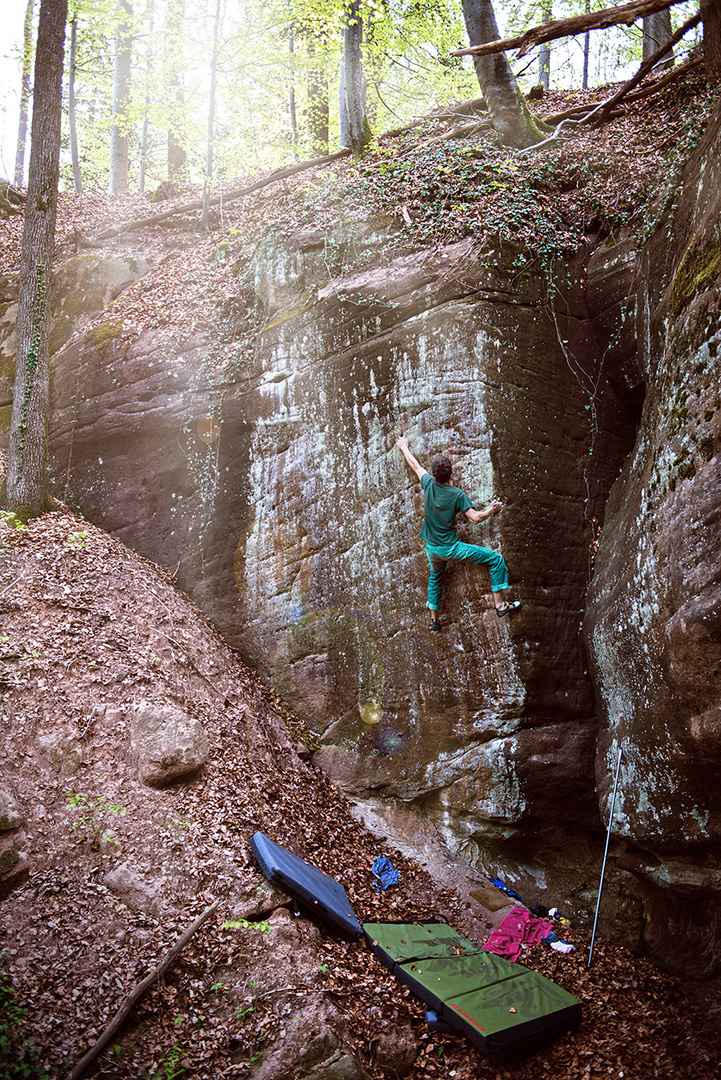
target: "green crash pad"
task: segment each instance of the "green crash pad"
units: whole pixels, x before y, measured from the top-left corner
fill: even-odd
[[[484,1051],[503,1055],[525,1052],[575,1026],[581,1019],[581,1004],[575,997],[538,973],[479,948],[445,924],[363,923],[363,929],[369,947],[400,982],[410,987],[422,1000]]]

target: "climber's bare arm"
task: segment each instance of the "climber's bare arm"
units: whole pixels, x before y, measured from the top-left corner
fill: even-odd
[[[486,520],[491,516],[500,512],[502,508],[502,503],[495,499],[485,510],[480,511],[470,507],[465,513],[466,518],[473,524],[478,524]]]
[[[424,469],[409,449],[408,438],[401,437],[397,440],[396,444],[403,454],[406,461],[419,479],[424,475],[427,474],[427,470]]]

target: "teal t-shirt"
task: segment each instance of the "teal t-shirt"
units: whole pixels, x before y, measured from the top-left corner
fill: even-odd
[[[456,515],[473,507],[472,501],[460,488],[436,482],[432,475],[426,473],[421,477],[424,499],[424,510],[425,514],[420,537],[433,546],[438,546],[455,541],[457,537],[455,526]]]

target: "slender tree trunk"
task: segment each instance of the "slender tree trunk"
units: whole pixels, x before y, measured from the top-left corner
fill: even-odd
[[[71,30],[69,60],[68,91],[68,119],[71,159],[75,193],[82,193],[82,177],[80,168],[78,148],[76,116],[75,82],[77,38],[77,16],[74,15],[71,22]]]
[[[167,158],[168,180],[183,182],[187,179],[187,152],[185,148],[185,114],[184,91],[181,72],[183,64],[182,33],[185,16],[185,0],[169,0],[167,8],[165,38],[164,81],[169,97],[167,104],[170,118],[168,126],[167,145]]]
[[[328,153],[329,137],[329,114],[328,81],[326,73],[323,69],[311,69],[308,74],[307,92],[308,96],[307,117],[310,139],[312,156],[321,155]],[[309,42],[309,51],[312,55],[312,43]]]
[[[24,178],[24,166],[29,104],[31,83],[32,61],[32,24],[35,0],[27,0],[23,31],[23,56],[19,118],[14,178],[15,186],[22,186]]]
[[[297,137],[297,122],[296,109],[294,57],[295,49],[294,29],[291,21],[288,36],[288,41],[290,60],[289,114],[292,154],[294,162],[298,160]]]
[[[700,0],[700,7],[703,23],[703,42],[704,60],[707,79],[714,80],[721,78],[721,0]]]
[[[590,40],[590,31],[585,32],[583,46],[583,63],[582,86],[583,90],[588,88],[589,70]],[[586,14],[590,12],[590,0],[585,0],[584,11]]]
[[[551,56],[551,49],[548,41],[541,44],[539,52],[539,80],[540,84],[545,90],[549,90],[550,82]],[[546,24],[552,20],[552,4],[551,0],[544,0],[542,8],[542,24]]]
[[[501,53],[473,57],[477,77],[495,130],[502,142],[520,148],[539,142],[544,136],[544,129],[531,114],[518,87],[505,54]],[[490,0],[462,0],[464,18],[471,46],[478,45],[500,39],[494,11]]]
[[[203,206],[200,224],[201,228],[208,229],[209,222],[210,196],[213,168],[214,122],[220,30],[222,0],[217,0],[214,30],[213,53],[211,67],[211,76],[208,127],[208,138],[206,168],[206,172],[204,184]]]
[[[339,148],[351,148],[355,156],[359,156],[372,137],[366,114],[361,48],[362,36],[362,21],[360,13],[360,0],[347,0],[344,10],[343,42],[344,46],[339,102],[340,116],[340,131]]]
[[[643,18],[643,38],[642,61],[648,60],[656,51],[659,47],[667,42],[672,36],[671,10],[667,9]],[[668,67],[673,65],[673,53],[660,62],[659,67]]]
[[[130,92],[132,49],[132,8],[130,0],[117,0],[120,11],[120,19],[117,32],[114,70],[109,189],[110,194],[125,193],[128,189],[129,161],[129,117],[128,113]]]
[[[47,455],[49,404],[49,321],[51,274],[58,192],[63,66],[67,0],[41,0],[35,66],[34,95],[28,189],[20,268],[20,288],[17,327],[16,369],[5,492],[8,508],[24,521],[44,511],[49,505],[47,486]]]

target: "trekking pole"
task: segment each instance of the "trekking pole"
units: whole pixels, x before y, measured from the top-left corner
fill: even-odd
[[[593,952],[596,930],[600,908],[602,889],[611,833],[619,775],[622,753],[622,748],[619,743],[619,750],[608,826],[606,842],[600,880],[598,895],[588,962],[588,968],[590,969]]]

